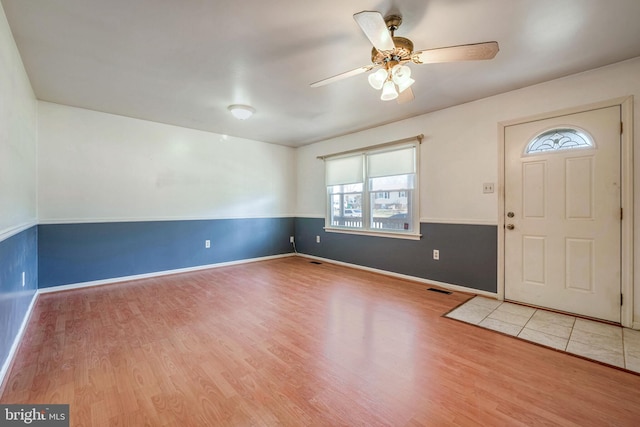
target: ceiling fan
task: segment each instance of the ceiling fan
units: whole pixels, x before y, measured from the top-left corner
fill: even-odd
[[[363,11],[353,15],[356,22],[373,45],[371,56],[372,64],[364,66],[312,83],[310,87],[319,87],[346,78],[377,69],[377,71],[369,75],[368,80],[371,86],[377,90],[382,89],[381,100],[388,100],[397,99],[399,104],[413,100],[414,96],[410,86],[415,82],[411,77],[411,69],[404,64],[410,62],[418,64],[450,62],[470,60],[486,60],[494,58],[499,49],[498,43],[494,41],[437,48],[418,51],[413,51],[413,42],[407,38],[395,36],[394,33],[399,27],[402,22],[402,17],[398,15],[391,15],[384,18],[378,11]]]

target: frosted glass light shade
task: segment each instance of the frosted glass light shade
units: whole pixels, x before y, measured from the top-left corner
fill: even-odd
[[[251,107],[246,105],[241,105],[235,104],[229,106],[228,109],[234,117],[240,120],[245,120],[252,116],[255,111],[255,109]]]
[[[414,82],[415,84],[415,80],[409,77],[408,79],[407,79],[403,82],[399,84],[398,85],[398,91],[401,93],[406,89],[410,87]]]
[[[368,78],[369,83],[374,89],[379,90],[382,88],[384,83],[388,76],[387,70],[385,69],[380,69],[376,71],[376,72],[369,75]]]
[[[392,68],[391,72],[393,81],[398,85],[400,85],[410,79],[411,69],[407,66],[402,65],[398,64]]]
[[[380,100],[386,101],[395,99],[398,97],[398,93],[393,82],[394,81],[389,80],[384,83]]]

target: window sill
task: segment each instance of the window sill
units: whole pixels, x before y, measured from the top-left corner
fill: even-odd
[[[394,238],[412,240],[421,240],[422,235],[418,233],[401,233],[390,231],[384,231],[362,230],[343,228],[324,227],[325,232],[334,233],[338,233],[360,235],[377,237]]]

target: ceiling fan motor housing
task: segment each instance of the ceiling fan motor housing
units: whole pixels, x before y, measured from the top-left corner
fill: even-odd
[[[380,64],[384,62],[405,60],[409,60],[414,47],[413,42],[407,38],[394,36],[393,41],[395,45],[395,49],[391,51],[379,51],[374,47],[372,50],[371,59],[374,64]]]
[[[392,33],[398,29],[402,22],[402,17],[399,15],[389,15],[384,18],[384,19],[386,27],[387,27]]]

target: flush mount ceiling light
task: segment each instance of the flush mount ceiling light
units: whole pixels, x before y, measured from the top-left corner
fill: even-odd
[[[229,106],[228,109],[234,117],[240,120],[245,120],[252,116],[255,111],[253,107],[246,105],[235,104]]]

